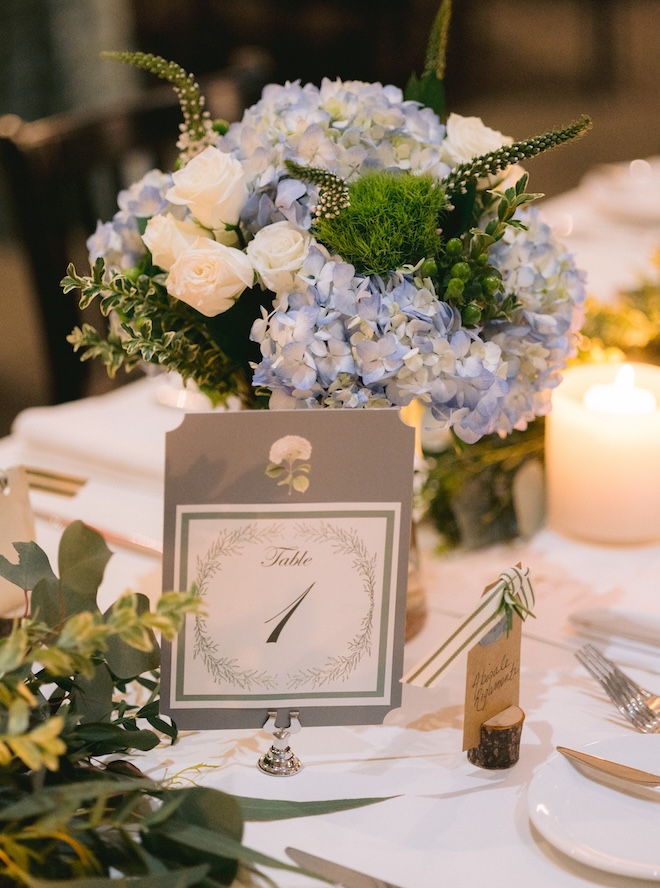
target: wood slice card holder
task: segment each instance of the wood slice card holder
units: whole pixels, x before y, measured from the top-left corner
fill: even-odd
[[[467,758],[473,764],[486,769],[506,769],[516,764],[519,758],[522,729],[525,715],[520,706],[512,705],[496,715],[486,720],[480,727],[480,741],[478,745],[467,750]]]

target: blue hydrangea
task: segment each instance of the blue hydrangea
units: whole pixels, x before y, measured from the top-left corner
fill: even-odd
[[[387,277],[356,275],[354,268],[318,245],[311,247],[295,292],[274,293],[273,311],[256,322],[251,336],[261,345],[262,361],[255,367],[254,384],[272,390],[271,406],[363,407],[407,404],[416,398],[429,405],[434,416],[468,443],[490,433],[522,429],[536,415],[547,412],[551,388],[557,384],[562,367],[574,349],[584,291],[582,275],[535,211],[528,214],[529,231],[511,230],[492,251],[492,263],[502,272],[505,293],[513,292],[522,305],[513,322],[501,322],[466,330],[456,309],[438,298],[431,282],[414,271],[393,270]],[[307,231],[317,197],[315,186],[290,179],[285,160],[330,170],[349,182],[371,169],[404,169],[445,179],[450,169],[442,160],[445,128],[433,112],[405,100],[398,88],[376,84],[324,80],[320,87],[298,82],[267,86],[260,101],[223,137],[218,146],[242,161],[250,194],[240,219],[249,237],[268,224],[286,219]]]
[[[445,178],[450,168],[440,160],[440,149],[446,130],[430,109],[420,107],[416,102],[404,101],[402,93],[397,87],[378,84],[324,79],[320,87],[298,82],[266,86],[260,101],[246,111],[241,121],[231,125],[218,147],[241,160],[251,194],[240,219],[250,235],[270,223],[288,219],[302,229],[309,229],[312,219],[310,208],[316,201],[316,188],[290,179],[284,160],[291,159],[305,166],[319,166],[350,182],[368,170],[394,168],[431,173],[438,178]]]
[[[138,220],[148,218],[165,211],[174,213],[181,217],[181,208],[170,205],[165,196],[172,183],[172,175],[156,170],[150,170],[146,175],[126,189],[119,192],[117,200],[119,208],[110,222],[98,222],[96,230],[87,240],[87,249],[92,263],[98,258],[103,258],[108,270],[127,270],[135,266],[146,253],[146,249],[141,237]]]
[[[254,383],[272,390],[274,407],[408,405],[415,398],[429,406],[435,418],[468,443],[490,433],[524,429],[531,419],[548,411],[551,389],[557,384],[567,359],[575,350],[585,292],[583,276],[535,210],[525,213],[526,230],[509,229],[503,240],[492,249],[492,263],[503,273],[504,293],[514,292],[521,305],[513,322],[501,321],[465,330],[457,310],[437,297],[431,281],[414,272],[394,271],[386,277],[356,275],[353,268],[318,245],[310,251],[300,276],[305,285],[292,294],[276,294],[274,311],[257,321],[251,334],[261,347],[262,359],[255,370]]]

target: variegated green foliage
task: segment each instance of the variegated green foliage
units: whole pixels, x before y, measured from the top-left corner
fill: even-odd
[[[66,294],[77,287],[80,291],[80,305],[83,310],[97,299],[101,313],[115,321],[108,334],[102,334],[89,323],[75,328],[67,339],[81,355],[82,361],[99,356],[111,377],[122,367],[129,371],[144,362],[179,372],[184,379],[194,378],[199,388],[209,396],[213,403],[222,403],[229,395],[238,394],[244,403],[254,403],[255,396],[250,383],[249,360],[258,360],[258,347],[249,340],[249,330],[260,309],[264,296],[261,290],[246,291],[231,309],[214,318],[202,317],[195,309],[169,295],[157,274],[140,273],[130,276],[117,272],[107,273],[102,259],[98,259],[88,275],[79,275],[73,264],[69,265],[62,286]]]
[[[164,593],[152,612],[145,596],[127,594],[102,614],[95,598],[111,553],[98,533],[76,521],[62,535],[58,557],[59,577],[55,574],[45,553],[34,542],[16,542],[17,564],[0,555],[0,575],[30,594],[30,615],[17,620],[0,620],[0,886],[114,888],[120,877],[136,888],[178,888],[232,884],[240,870],[254,871],[257,865],[293,870],[298,869],[247,847],[242,842],[244,820],[268,820],[324,814],[385,801],[377,798],[300,802],[239,798],[194,784],[181,787],[176,774],[170,783],[152,782],[126,758],[103,762],[99,757],[153,748],[163,734],[176,741],[177,729],[160,717],[158,707],[159,654],[154,632],[171,641],[187,614],[199,612],[199,598],[192,593]],[[129,703],[127,691],[138,686],[147,700],[138,705]]]

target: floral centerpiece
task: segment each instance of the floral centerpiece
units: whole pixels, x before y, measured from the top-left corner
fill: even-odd
[[[193,381],[217,403],[235,394],[248,407],[403,407],[415,400],[428,406],[437,420],[468,444],[492,433],[507,434],[549,410],[550,394],[575,346],[584,296],[583,275],[531,203],[540,195],[529,193],[521,162],[585,132],[587,119],[518,143],[474,119],[445,113],[442,79],[451,3],[444,0],[433,27],[424,75],[411,78],[405,92],[394,86],[342,80],[266,86],[261,100],[230,126],[210,121],[194,79],[175,64],[141,53],[111,54],[171,81],[179,95],[183,116],[178,170],[153,171],[119,195],[119,212],[89,239],[92,274],[80,277],[71,265],[63,282],[65,291],[80,288],[82,308],[98,297],[102,312],[113,319],[108,336],[85,323],[68,337],[84,359],[100,355],[110,373],[150,361]]]

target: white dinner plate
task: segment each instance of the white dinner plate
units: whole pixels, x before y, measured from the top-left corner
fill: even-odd
[[[628,792],[613,783],[590,778],[558,752],[539,768],[529,785],[528,800],[530,819],[542,836],[557,849],[577,860],[603,871],[660,882],[660,789],[641,788]],[[660,773],[660,735],[631,734],[627,736],[598,741],[580,748],[584,751],[654,773]]]
[[[646,160],[637,160],[630,164],[618,164],[602,165],[591,170],[585,176],[581,184],[584,194],[593,206],[599,211],[622,222],[637,224],[656,225],[660,223],[660,157],[653,157]]]

